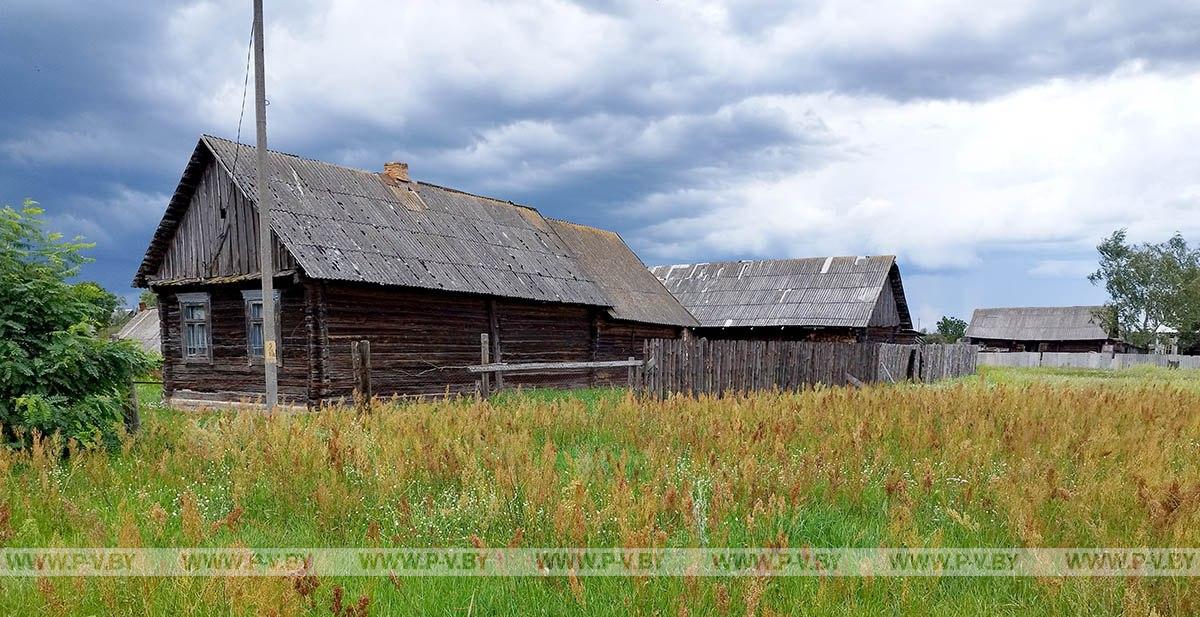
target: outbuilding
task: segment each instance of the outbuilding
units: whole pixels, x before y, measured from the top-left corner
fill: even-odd
[[[409,179],[406,164],[388,163],[382,173],[363,171],[273,151],[268,154],[267,191],[257,188],[254,148],[205,135],[199,140],[134,279],[134,286],[150,288],[157,296],[161,327],[164,392],[175,403],[254,399],[264,392],[262,310],[259,276],[257,204],[265,203],[271,210],[278,322],[280,395],[293,404],[312,405],[349,396],[353,388],[351,342],[370,340],[373,389],[378,396],[470,392],[476,384],[464,367],[480,362],[480,334],[488,332],[493,362],[619,360],[640,356],[644,338],[677,336],[696,322],[615,233],[544,217],[534,208]],[[600,384],[613,375],[592,372],[537,377],[537,385]]]
[[[980,346],[982,351],[1083,352],[1112,352],[1121,353],[1137,351],[1104,326],[1104,312],[1110,310],[1102,306],[1062,306],[1052,307],[981,308],[975,310],[964,337],[967,342]]]
[[[843,342],[912,342],[919,336],[913,330],[899,269],[894,256],[790,258],[655,266],[650,270],[699,322],[695,335],[711,339],[799,340]]]

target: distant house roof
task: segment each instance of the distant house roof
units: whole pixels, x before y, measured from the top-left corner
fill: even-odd
[[[315,279],[359,282],[608,307],[614,318],[622,319],[636,311],[638,321],[686,326],[695,324],[664,289],[656,294],[639,278],[628,279],[630,268],[589,268],[559,233],[561,229],[532,208],[422,182],[395,180],[384,174],[358,170],[273,151],[268,153],[268,180],[273,231],[307,276]],[[215,160],[253,202],[257,201],[255,148],[206,135],[202,136],[133,282],[144,287],[157,271],[201,173]],[[590,259],[623,264],[639,260],[615,234],[609,240],[590,247],[605,254]],[[653,296],[654,302],[644,305],[609,296],[620,290],[640,290]]]
[[[902,328],[911,328],[911,322],[898,269],[894,256],[855,257],[851,256],[724,262],[657,266],[650,269],[703,326],[729,327],[762,326],[868,327],[881,294],[886,287],[892,292]]]
[[[159,317],[157,308],[141,310],[129,319],[115,335],[116,338],[121,339],[131,340],[139,344],[145,352],[161,353],[161,335]]]
[[[979,339],[1024,341],[1052,341],[1103,340],[1111,338],[1096,313],[1105,309],[1101,306],[1068,306],[1056,307],[984,308],[975,310],[965,334],[968,338]]]

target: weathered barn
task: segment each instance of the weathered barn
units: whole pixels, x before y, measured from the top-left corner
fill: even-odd
[[[489,333],[493,362],[614,360],[641,355],[641,340],[650,337],[674,337],[696,323],[615,233],[545,218],[532,208],[411,180],[406,165],[389,162],[382,174],[358,170],[271,151],[267,170],[276,270],[280,346],[279,393],[294,403],[311,405],[351,395],[353,387],[351,341],[370,340],[373,387],[378,396],[472,391],[476,380],[463,367],[480,362],[480,333]],[[263,393],[263,345],[256,206],[258,199],[254,148],[204,135],[197,145],[135,277],[134,286],[148,287],[157,293],[163,345],[165,394],[177,401],[244,399]],[[562,374],[553,385],[604,380],[605,374]]]
[[[787,340],[909,342],[915,339],[899,269],[893,256],[874,256],[760,260],[657,266],[650,269],[701,324],[694,330],[698,336],[714,339],[783,339]]]
[[[984,308],[975,310],[965,334],[966,341],[980,346],[985,351],[1034,351],[1062,352],[1115,351],[1119,353],[1136,351],[1104,328],[1100,314],[1107,309],[1102,306],[1069,306],[1057,307]]]

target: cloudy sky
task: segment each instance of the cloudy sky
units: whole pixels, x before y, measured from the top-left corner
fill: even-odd
[[[649,265],[740,258],[892,253],[899,256],[911,307],[926,328],[942,313],[967,317],[975,306],[1100,303],[1105,295],[1086,281],[1099,239],[1123,226],[1135,240],[1160,240],[1177,230],[1200,241],[1200,5],[1194,2],[822,2],[540,1],[520,2],[340,0],[267,0],[269,129],[272,148],[367,169],[380,169],[384,160],[408,160],[414,177],[533,205],[546,214],[618,230]],[[39,199],[56,228],[98,243],[86,275],[123,294],[200,132],[233,138],[238,130],[250,23],[250,0],[157,2],[0,0],[0,204]],[[244,141],[253,137],[253,104],[241,127]]]

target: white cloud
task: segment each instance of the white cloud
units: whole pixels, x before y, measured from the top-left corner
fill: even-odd
[[[471,130],[524,120],[603,113],[661,115],[716,108],[750,96],[843,89],[913,96],[1002,91],[1045,75],[1102,72],[1121,59],[1185,55],[1193,48],[1195,12],[1168,2],[1097,6],[1080,0],[1049,3],[1022,1],[982,6],[948,0],[890,3],[819,2],[790,5],[753,0],[693,3],[623,0],[590,7],[560,0],[500,4],[478,0],[397,3],[383,0],[296,1],[268,6],[267,61],[272,126],[282,137],[334,133],[339,122],[364,122],[383,130],[414,129],[413,122],[445,122],[444,131]],[[169,17],[145,83],[147,93],[172,98],[211,126],[232,126],[241,102],[249,6],[234,0],[209,0],[185,4]]]
[[[840,142],[827,163],[817,169],[801,170],[772,181],[732,179],[722,187],[652,195],[633,205],[652,209],[678,198],[694,205],[693,212],[654,224],[635,237],[658,260],[717,254],[803,255],[834,253],[899,253],[913,264],[930,267],[968,267],[985,250],[1000,248],[1087,250],[1116,227],[1129,227],[1136,238],[1158,238],[1176,230],[1200,233],[1200,148],[1200,122],[1193,110],[1200,105],[1200,72],[1176,75],[1141,72],[1134,67],[1101,79],[1047,82],[981,103],[938,101],[896,102],[883,99],[831,95],[790,97],[776,101],[798,115],[815,110]]]
[[[1028,274],[1039,277],[1052,278],[1063,278],[1070,277],[1083,278],[1097,270],[1097,262],[1095,258],[1074,260],[1068,259],[1051,259],[1040,261],[1028,270]]]

